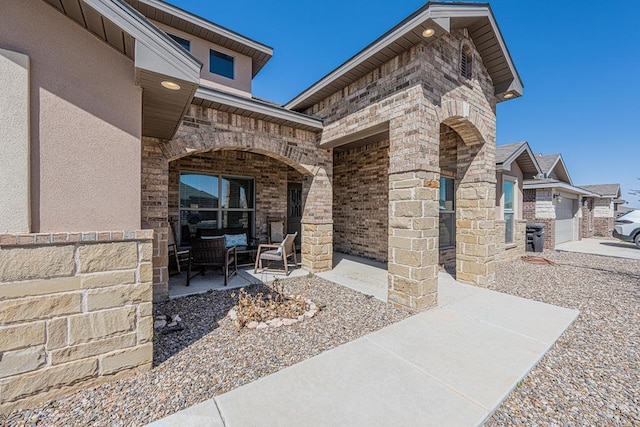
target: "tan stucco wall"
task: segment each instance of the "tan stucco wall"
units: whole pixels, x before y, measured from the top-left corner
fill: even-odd
[[[3,3],[0,19],[0,47],[28,55],[31,60],[31,184],[32,230],[38,232],[126,229],[139,229],[140,222],[141,89],[134,85],[134,63],[107,45],[42,1],[36,0]]]
[[[194,36],[156,21],[152,21],[155,25],[169,33],[180,37],[190,41],[191,52],[203,65],[201,71],[201,79],[200,84],[204,86],[229,92],[246,97],[251,97],[252,83],[252,59],[248,56],[233,51]],[[230,79],[210,72],[209,59],[209,49],[213,49],[217,51],[234,57],[234,79]]]
[[[0,48],[0,107],[0,232],[30,232],[29,153],[30,149],[29,130],[29,58],[25,55]]]

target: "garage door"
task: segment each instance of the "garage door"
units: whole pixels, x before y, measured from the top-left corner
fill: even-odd
[[[556,204],[556,222],[555,226],[556,230],[555,243],[558,244],[574,240],[574,221],[573,208],[574,200],[565,198]]]

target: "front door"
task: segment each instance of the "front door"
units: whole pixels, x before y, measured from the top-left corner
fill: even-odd
[[[303,206],[302,201],[302,185],[295,183],[288,183],[287,214],[287,233],[293,233],[297,232],[298,234],[295,241],[296,248],[300,248],[301,236],[301,222]]]

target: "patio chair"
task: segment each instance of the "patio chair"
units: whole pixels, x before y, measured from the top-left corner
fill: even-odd
[[[191,247],[188,265],[186,286],[189,286],[191,278],[196,276],[198,273],[191,275],[192,268],[200,268],[199,274],[204,275],[205,268],[210,267],[221,268],[224,275],[224,286],[227,286],[228,278],[233,275],[237,274],[237,260],[236,247],[225,248],[225,238],[194,239]],[[233,266],[233,270],[229,269]]]
[[[284,263],[284,269],[272,270],[269,271],[283,271],[287,276],[289,273],[288,259],[293,257],[295,267],[297,264],[297,258],[294,244],[297,233],[287,234],[282,243],[278,244],[260,244],[258,248],[254,270],[254,274],[268,269],[268,267],[263,267],[263,261],[266,261],[270,263],[274,261]]]
[[[175,264],[176,268],[178,274],[180,274],[184,265],[188,262],[189,254],[189,249],[180,249],[177,244],[175,230],[172,223],[169,223],[168,240],[168,252],[169,260],[173,260]]]
[[[285,225],[287,220],[284,218],[279,218],[267,217],[267,226],[268,242],[271,244],[278,244],[284,241],[286,229]]]

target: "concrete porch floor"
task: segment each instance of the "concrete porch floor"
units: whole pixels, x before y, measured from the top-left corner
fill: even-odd
[[[197,276],[192,279],[188,288],[186,284],[186,272],[184,271],[180,274],[172,275],[169,280],[169,299],[208,292],[210,290],[222,290],[235,289],[261,283],[269,282],[276,278],[292,278],[306,276],[310,273],[299,265],[290,269],[289,277],[281,272],[275,272],[271,271],[254,273],[254,266],[244,266],[238,268],[238,274],[229,278],[227,287],[224,286],[224,278],[220,270],[207,270],[204,276]],[[335,252],[333,256],[333,270],[316,274],[320,277],[347,287],[362,293],[373,296],[382,301],[387,302],[387,275],[386,264],[363,258]]]
[[[192,426],[322,426],[326,425],[381,426],[395,425],[410,426],[475,426],[483,423],[517,384],[538,362],[577,316],[577,311],[554,306],[459,283],[446,273],[440,273],[438,307],[415,315],[405,320],[204,402],[153,423],[155,427],[187,425]],[[385,276],[384,283],[376,278],[365,286],[386,286],[386,274],[381,265],[358,264],[355,256],[337,259],[330,281],[357,284],[364,278]]]

